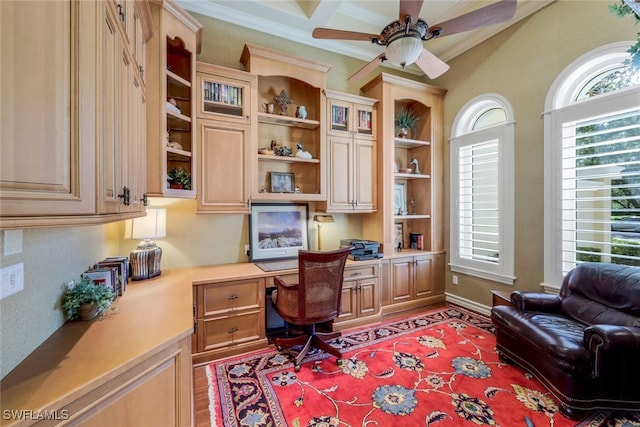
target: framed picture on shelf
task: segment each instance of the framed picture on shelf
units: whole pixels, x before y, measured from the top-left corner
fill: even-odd
[[[294,193],[295,187],[295,183],[294,174],[292,173],[274,172],[270,172],[270,191],[273,193]]]
[[[394,226],[394,244],[395,248],[399,250],[403,248],[404,248],[404,228],[403,223],[395,223]]]
[[[406,191],[406,183],[395,183],[394,190],[394,215],[407,215],[407,205],[406,200],[407,196]]]

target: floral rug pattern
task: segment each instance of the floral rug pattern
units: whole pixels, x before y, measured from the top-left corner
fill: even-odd
[[[212,425],[230,427],[253,426],[298,426],[329,427],[406,425],[411,426],[551,426],[560,427],[577,425],[558,413],[558,403],[535,378],[520,369],[500,362],[494,350],[495,342],[492,326],[488,318],[457,307],[448,306],[422,315],[377,326],[343,333],[342,342],[343,359],[339,362],[320,351],[310,355],[299,372],[294,372],[290,359],[274,350],[257,352],[207,365]],[[587,427],[612,426],[640,426],[640,418],[633,414],[619,418],[600,413],[578,424]]]

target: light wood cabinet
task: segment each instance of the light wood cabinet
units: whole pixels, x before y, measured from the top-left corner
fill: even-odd
[[[197,213],[249,213],[249,202],[251,187],[251,143],[256,127],[256,121],[251,119],[252,100],[255,95],[257,77],[248,73],[204,63],[197,62],[197,99],[199,164],[198,175],[200,180],[197,190]]]
[[[128,38],[135,42],[134,37],[122,37],[122,23],[126,18],[123,5],[115,5],[111,2],[100,2],[104,12],[99,43],[103,47],[99,70],[98,70],[101,100],[98,111],[99,181],[99,212],[104,213],[142,212],[146,203],[146,181],[142,180],[140,170],[146,171],[146,160],[144,156],[146,143],[145,115],[140,113],[146,108],[144,84],[140,72],[145,63],[136,64],[134,54],[134,46],[125,44]],[[130,14],[134,16],[133,9]]]
[[[154,0],[151,5],[151,14],[156,32],[146,45],[147,67],[160,72],[148,73],[147,78],[148,95],[147,100],[147,187],[149,196],[195,198],[197,177],[196,171],[197,153],[196,146],[195,99],[196,55],[199,49],[199,42],[202,25],[172,0]],[[191,176],[191,183],[178,188],[172,188],[167,179],[168,172],[174,168],[183,169]]]
[[[383,261],[382,268],[385,272],[381,291],[382,295],[381,302],[383,315],[400,312],[433,304],[444,302],[444,254],[432,254],[418,253],[413,255],[409,253],[405,255],[399,255]]]
[[[134,54],[135,50],[120,21],[116,2],[69,1],[65,2],[0,2],[0,15],[3,45],[0,71],[3,76],[0,89],[3,98],[1,139],[0,198],[2,205],[0,228],[11,228],[95,224],[139,216],[144,209],[138,204],[125,205],[122,189],[136,187],[136,194],[144,194],[144,188],[133,183],[130,163],[131,155],[135,156],[144,140],[129,138],[145,120],[137,115],[127,115],[127,123],[122,123],[123,117],[144,103],[145,88],[140,69],[145,67]],[[142,49],[151,33],[147,1],[132,3],[135,16],[139,17],[137,42]]]
[[[379,162],[377,186],[377,212],[364,218],[364,233],[369,239],[382,242],[385,257],[390,257],[389,289],[383,291],[383,313],[392,312],[423,306],[444,299],[444,259],[445,255],[444,236],[444,172],[443,105],[445,90],[422,83],[383,73],[364,86],[361,92],[366,96],[378,99],[377,110],[379,119],[377,123],[378,135],[377,153]],[[395,123],[395,118],[402,109],[411,111],[420,119],[408,138],[399,138]]]
[[[271,201],[326,201],[325,143],[326,139],[326,99],[324,93],[326,86],[326,74],[331,67],[262,47],[246,44],[240,59],[247,71],[258,76],[256,96],[251,115],[257,118],[257,137],[252,139],[251,158],[251,196],[252,200]],[[281,114],[280,107],[276,104],[273,114],[265,112],[263,106],[268,103],[274,103],[274,97],[280,95],[283,90],[291,101],[285,114]],[[282,188],[271,188],[271,173],[293,174],[293,185]],[[272,143],[290,150],[293,156],[280,156],[272,154],[259,154],[259,150],[271,148]],[[311,159],[295,157],[298,144],[303,144],[303,149],[313,155]],[[304,106],[306,110],[306,117],[295,117],[299,106]]]
[[[194,364],[200,362],[266,347],[267,343],[265,332],[265,278],[254,278],[217,283],[201,284],[194,286],[194,324],[193,357]]]
[[[327,180],[328,194],[326,204],[322,204],[318,207],[328,212],[373,212],[376,208],[376,111],[375,106],[376,100],[358,96],[331,91],[326,91],[328,114],[327,157],[328,167]]]
[[[339,316],[333,323],[333,330],[341,330],[352,327],[364,325],[376,322],[380,320],[379,275],[379,263],[378,262],[364,265],[360,264],[351,265],[345,267],[341,302],[341,308]]]

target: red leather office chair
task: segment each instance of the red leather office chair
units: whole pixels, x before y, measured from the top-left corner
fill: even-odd
[[[291,324],[304,327],[305,335],[289,338],[276,338],[274,342],[279,351],[285,352],[295,358],[295,372],[299,371],[301,362],[311,349],[315,347],[335,356],[340,360],[342,354],[340,350],[327,342],[340,336],[341,332],[326,333],[316,332],[316,325],[333,320],[338,316],[340,311],[344,269],[347,258],[352,248],[344,248],[339,250],[318,252],[306,251],[300,251],[298,259],[299,269],[299,280],[297,284],[286,284],[279,276],[275,277],[276,290],[272,295],[272,301],[275,309],[285,321]],[[303,345],[302,350],[296,351],[291,347]]]

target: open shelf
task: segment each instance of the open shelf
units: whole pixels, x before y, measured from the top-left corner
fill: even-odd
[[[320,126],[320,122],[316,120],[302,119],[299,118],[259,112],[258,115],[258,119],[259,123],[264,123],[295,127],[306,129],[316,129]]]
[[[258,154],[258,160],[265,161],[285,162],[294,163],[312,163],[319,164],[321,160],[317,159],[307,159],[295,157],[279,156],[272,155]]]
[[[395,137],[394,142],[395,146],[399,148],[414,148],[423,146],[427,146],[431,144],[429,141],[420,140],[405,138]]]

